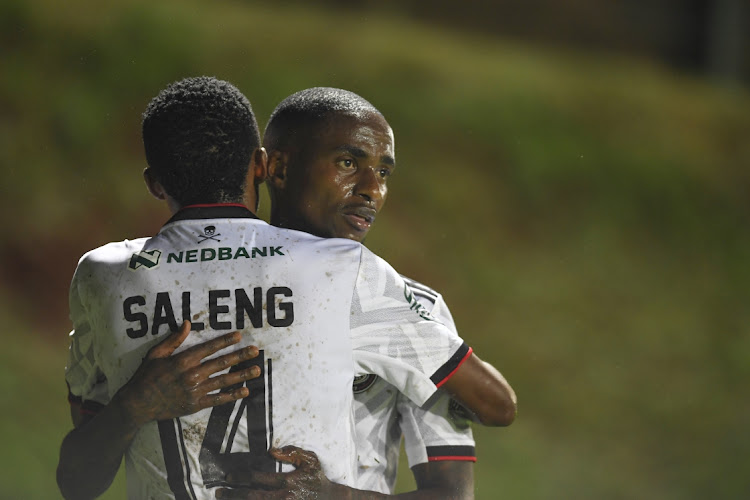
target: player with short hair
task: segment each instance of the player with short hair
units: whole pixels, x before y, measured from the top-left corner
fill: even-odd
[[[360,242],[364,240],[387,196],[387,181],[395,167],[394,140],[392,129],[380,111],[359,95],[342,89],[312,88],[295,93],[283,100],[272,113],[265,131],[263,143],[269,155],[269,193],[271,197],[271,224],[301,230],[326,238],[348,238]],[[357,378],[354,383],[358,465],[357,488],[392,495],[395,485],[401,436],[405,438],[405,449],[419,489],[408,498],[473,498],[474,442],[464,409],[441,390],[420,408],[382,378],[370,373]],[[297,465],[298,471],[285,477],[269,475],[262,478],[264,487],[313,489],[327,480],[320,473],[314,456],[298,449],[290,449],[283,456]],[[404,277],[421,306],[455,332],[455,325],[448,307],[440,294],[422,284]],[[515,415],[515,393],[494,368],[485,364],[487,372],[503,381],[507,426]],[[225,498],[252,498],[251,492],[237,490],[223,492]],[[362,492],[361,498],[375,498],[379,496]],[[259,475],[251,477],[258,485]]]
[[[317,453],[326,476],[343,485],[354,485],[356,477],[351,386],[355,374],[377,373],[421,405],[441,386],[458,393],[483,418],[499,424],[501,402],[496,387],[468,387],[465,382],[477,368],[468,347],[415,303],[410,289],[389,265],[355,242],[321,239],[308,234],[269,226],[240,204],[248,171],[254,188],[246,191],[251,207],[257,204],[257,185],[265,177],[267,156],[260,146],[254,115],[246,98],[229,83],[205,77],[184,79],[162,90],[144,112],[143,135],[148,164],[143,176],[152,195],[166,202],[173,215],[155,237],[108,244],[82,256],[71,284],[70,305],[73,328],[66,378],[70,391],[75,428],[62,442],[57,481],[65,498],[91,498],[107,489],[125,456],[129,498],[211,498],[216,486],[233,484],[226,477],[249,471],[283,471],[292,469],[265,453],[268,448],[294,444]]]

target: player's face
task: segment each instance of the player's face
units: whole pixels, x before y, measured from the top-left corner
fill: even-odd
[[[310,140],[290,161],[288,171],[290,187],[296,185],[294,200],[296,214],[290,214],[297,221],[296,228],[323,237],[338,237],[363,241],[387,197],[387,180],[395,168],[394,137],[391,128],[381,115],[373,115],[365,118],[338,116],[330,119],[310,135]]]

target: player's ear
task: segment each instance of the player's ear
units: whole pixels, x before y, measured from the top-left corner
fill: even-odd
[[[268,182],[277,189],[284,189],[286,181],[287,175],[286,175],[289,158],[289,153],[276,150],[272,150],[268,156]]]
[[[268,156],[265,148],[261,147],[254,150],[252,156],[250,166],[250,172],[253,177],[253,184],[258,185],[264,182],[268,177]]]
[[[150,167],[148,167],[143,170],[143,177],[146,184],[148,190],[156,199],[161,200],[166,200],[167,194],[164,188],[158,180],[156,180]]]

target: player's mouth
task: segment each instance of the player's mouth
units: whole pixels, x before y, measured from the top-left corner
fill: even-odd
[[[358,207],[348,207],[343,214],[348,223],[355,229],[361,232],[365,232],[369,230],[375,219],[377,211],[367,207],[360,206]]]

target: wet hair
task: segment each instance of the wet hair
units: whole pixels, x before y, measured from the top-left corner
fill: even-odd
[[[182,206],[199,203],[242,202],[252,152],[259,147],[260,139],[257,123],[248,99],[233,84],[211,77],[191,77],[171,84],[150,101],[142,117],[142,133],[147,162],[154,176],[162,185],[168,194]]]
[[[297,141],[306,139],[312,127],[335,115],[342,115],[356,117],[362,117],[374,114],[383,116],[378,109],[362,97],[352,92],[341,89],[325,87],[316,87],[300,91],[284,99],[276,108],[271,115],[265,130],[263,142],[265,148],[269,151],[287,149],[290,144],[298,144]]]

